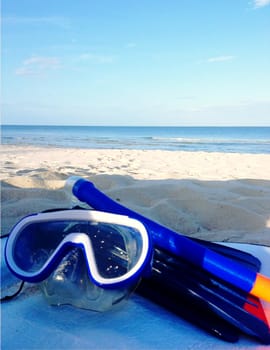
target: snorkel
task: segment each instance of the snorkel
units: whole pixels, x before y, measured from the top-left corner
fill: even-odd
[[[97,210],[101,210],[117,214],[125,215],[138,220],[144,224],[150,234],[153,241],[153,245],[183,259],[238,288],[243,291],[270,302],[270,279],[230,259],[219,254],[210,249],[205,247],[197,242],[192,240],[187,237],[153,221],[129,209],[117,202],[107,196],[94,186],[92,182],[79,177],[72,177],[67,180],[67,187],[71,189],[73,194],[81,201],[86,203],[90,206]]]

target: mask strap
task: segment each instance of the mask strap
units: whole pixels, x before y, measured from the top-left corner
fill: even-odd
[[[0,298],[0,303],[4,302],[9,301],[17,296],[22,290],[25,282],[23,281],[22,280],[18,289],[14,294],[5,296]],[[6,238],[10,235],[9,234],[5,234],[0,237],[1,239]]]

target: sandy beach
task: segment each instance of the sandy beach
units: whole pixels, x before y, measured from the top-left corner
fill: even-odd
[[[220,153],[143,150],[106,150],[2,145],[1,150],[2,170],[1,174],[2,192],[1,210],[2,214],[2,234],[6,234],[19,218],[30,213],[50,208],[69,207],[74,204],[74,198],[64,189],[65,181],[69,176],[76,175],[89,179],[108,195],[134,210],[184,234],[209,240],[252,243],[270,245],[270,154],[250,154]]]

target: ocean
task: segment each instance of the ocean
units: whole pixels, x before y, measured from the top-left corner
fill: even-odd
[[[230,153],[270,153],[270,127],[157,127],[151,126],[147,127],[111,126],[40,126],[18,125],[2,125],[2,144],[9,145],[27,145],[82,148],[101,149],[129,149],[152,150],[191,151],[221,152]]]

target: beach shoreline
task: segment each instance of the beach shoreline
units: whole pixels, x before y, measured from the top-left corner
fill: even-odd
[[[75,202],[64,188],[65,180],[70,176],[76,175],[89,179],[109,196],[134,210],[186,235],[210,240],[251,243],[270,245],[270,154],[250,154],[145,150],[57,148],[53,147],[1,145],[2,217],[2,234],[8,233],[12,226],[24,215],[51,208],[69,207]]]
[[[152,150],[112,149],[91,149],[67,147],[8,145],[1,145],[0,152],[1,156],[2,170],[1,179],[8,178],[18,175],[33,175],[31,172],[51,171],[57,174],[68,173],[83,174],[87,176],[100,174],[115,175],[128,175],[138,179],[180,179],[217,180],[217,181],[242,178],[245,179],[253,179],[270,180],[270,154],[236,153],[208,152],[200,151],[196,152],[186,151]]]

